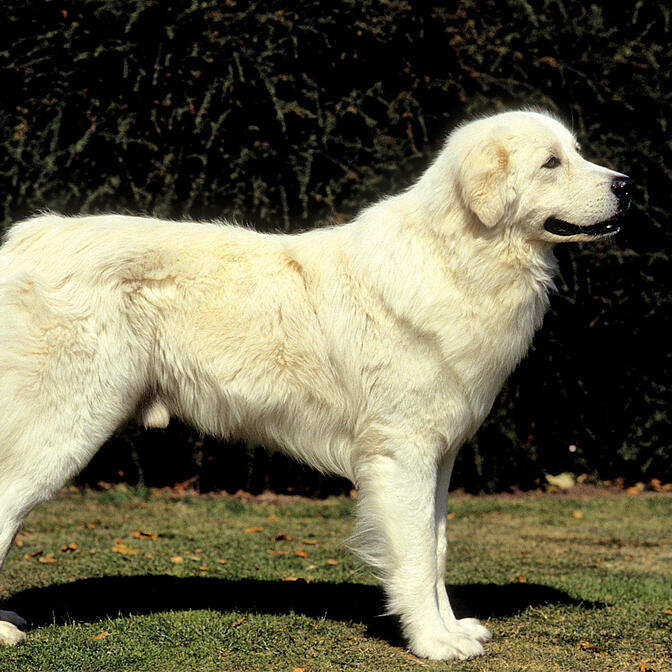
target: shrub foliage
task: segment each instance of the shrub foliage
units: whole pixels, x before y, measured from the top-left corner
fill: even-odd
[[[670,174],[670,8],[663,3],[584,3],[573,0],[463,0],[435,5],[414,0],[346,0],[330,5],[314,0],[291,4],[270,1],[52,0],[30,3],[7,0],[3,13],[8,33],[0,52],[1,187],[3,225],[44,207],[68,213],[121,211],[179,218],[232,218],[265,230],[291,231],[346,219],[380,194],[401,189],[419,174],[452,126],[476,114],[529,105],[552,109],[574,127],[589,158],[631,174],[638,186],[630,227],[613,243],[558,249],[561,271],[552,309],[529,357],[507,384],[489,419],[462,453],[455,479],[466,487],[488,489],[531,484],[544,472],[565,470],[633,480],[671,477],[669,252]],[[127,477],[158,483],[195,477],[203,487],[339,488],[275,457],[238,448],[224,460],[220,443],[201,439],[179,425],[163,433],[141,434],[129,426],[110,443],[84,477],[112,479],[120,459]]]

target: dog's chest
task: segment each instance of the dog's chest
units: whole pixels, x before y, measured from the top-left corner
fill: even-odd
[[[454,399],[458,389],[470,408],[472,418],[479,424],[489,411],[504,382],[528,351],[535,333],[540,326],[548,306],[547,292],[540,288],[536,291],[511,293],[507,296],[493,296],[474,309],[473,305],[464,304],[458,309],[450,311],[440,333],[440,339],[445,383],[442,387],[445,395]]]

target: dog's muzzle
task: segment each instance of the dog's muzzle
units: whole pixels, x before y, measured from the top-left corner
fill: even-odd
[[[553,217],[548,218],[544,224],[544,228],[552,234],[560,236],[569,236],[581,234],[591,236],[604,236],[613,235],[619,232],[622,218],[631,205],[631,192],[632,180],[626,176],[620,176],[612,179],[611,190],[616,197],[618,206],[616,215],[602,222],[587,226],[581,226]]]

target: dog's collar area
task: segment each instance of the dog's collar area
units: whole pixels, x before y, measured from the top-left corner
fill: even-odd
[[[546,220],[543,227],[549,232],[555,235],[566,237],[581,234],[591,236],[599,236],[614,235],[620,231],[620,217],[618,216],[602,222],[588,226],[580,226],[557,218],[551,217]]]

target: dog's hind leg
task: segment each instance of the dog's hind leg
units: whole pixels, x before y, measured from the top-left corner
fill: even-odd
[[[14,539],[29,512],[37,505],[47,500],[82,468],[123,420],[121,399],[106,399],[100,385],[97,389],[91,380],[88,384],[78,386],[80,390],[88,390],[84,395],[74,390],[68,390],[77,400],[78,412],[66,402],[64,414],[54,408],[32,407],[22,419],[11,404],[0,422],[0,564],[1,568]],[[13,612],[0,612],[0,644],[18,644],[26,637],[18,627],[26,622]],[[110,401],[116,402],[114,412],[110,413]],[[24,413],[28,410],[22,405]]]
[[[377,570],[385,588],[390,613],[399,615],[403,630],[412,652],[419,656],[437,659],[464,659],[484,653],[480,642],[455,623],[445,624],[441,614],[437,593],[438,580],[436,525],[436,503],[438,468],[436,457],[441,447],[428,439],[424,445],[407,445],[400,438],[388,439],[380,437],[375,447],[360,457],[355,467],[356,482],[358,489],[358,508],[357,527],[351,543],[352,549]]]
[[[26,625],[26,621],[15,612],[0,610],[0,644],[6,644],[13,645],[21,643],[25,641],[26,635],[20,628]],[[9,550],[20,525],[13,524],[5,518],[3,510],[0,508],[0,547],[0,569]]]
[[[437,480],[435,504],[436,508],[436,550],[437,572],[437,584],[436,588],[440,614],[446,627],[450,630],[458,628],[464,630],[466,634],[481,642],[488,642],[492,637],[490,631],[480,623],[479,619],[471,618],[456,619],[449,601],[445,584],[447,548],[447,535],[446,530],[448,495],[449,486],[456,455],[456,451],[451,451],[441,461]]]
[[[53,494],[53,487],[40,487],[37,482],[29,482],[26,478],[27,474],[20,475],[23,470],[8,467],[5,463],[0,474],[0,569],[25,518],[35,505]],[[15,645],[25,641],[25,633],[18,628],[26,625],[26,621],[15,612],[0,610],[0,644]],[[32,468],[32,476],[42,480],[39,470]]]
[[[114,313],[106,320],[97,318],[89,307],[97,303],[90,297],[74,308],[24,275],[0,286],[0,563],[1,567],[23,520],[36,505],[48,499],[83,467],[115,429],[133,413],[146,383],[143,378],[142,348],[136,345]],[[0,612],[0,643],[17,644],[25,638],[17,626],[22,624],[22,619],[11,612]]]
[[[16,535],[29,512],[41,501],[50,497],[55,489],[51,475],[43,473],[39,461],[27,460],[23,463],[14,450],[18,448],[25,451],[25,446],[15,446],[11,454],[7,454],[6,445],[0,446],[2,458],[0,462],[0,569],[2,567]],[[19,627],[26,626],[26,621],[14,612],[0,610],[0,644],[14,645],[24,642],[26,635]]]
[[[116,413],[109,413],[109,397],[106,401],[101,389],[91,384],[79,387],[89,392],[79,396],[75,390],[68,390],[74,395],[81,410],[75,411],[66,403],[66,413],[59,413],[53,408],[33,408],[21,419],[10,405],[0,423],[0,569],[3,564],[15,537],[26,517],[34,507],[48,499],[78,473],[123,420],[121,399],[117,399]],[[22,618],[12,612],[0,611],[0,644],[18,644],[26,637],[18,627],[25,624]]]
[[[25,640],[26,634],[19,628],[26,625],[26,621],[15,612],[0,610],[0,644],[8,644],[13,645],[21,643]],[[0,569],[4,563],[5,558],[20,527],[21,521],[17,522],[17,516],[8,515],[9,511],[9,507],[4,507],[2,502],[0,502]],[[2,481],[0,487],[4,490]]]

